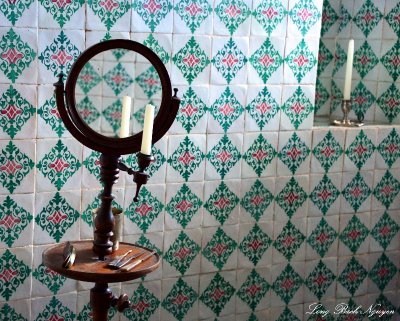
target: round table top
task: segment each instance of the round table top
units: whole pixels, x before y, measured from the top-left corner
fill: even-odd
[[[92,250],[93,245],[93,241],[76,241],[71,243],[76,250],[76,257],[75,262],[69,269],[62,267],[64,259],[63,254],[65,243],[57,244],[45,250],[42,255],[43,264],[52,270],[68,278],[82,281],[93,282],[111,283],[128,281],[136,279],[146,275],[159,267],[160,263],[160,258],[157,253],[128,272],[122,272],[119,270],[111,269],[106,265],[116,257],[125,253],[129,250],[133,250],[128,256],[136,253],[144,249],[146,254],[152,251],[150,249],[137,245],[121,242],[119,244],[119,249],[106,257],[106,261],[100,261],[97,256]]]

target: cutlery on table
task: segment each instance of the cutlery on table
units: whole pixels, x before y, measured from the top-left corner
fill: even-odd
[[[153,256],[156,252],[157,251],[152,251],[138,260],[131,263],[121,268],[121,271],[125,272],[129,271],[145,261]]]
[[[145,251],[143,250],[140,251],[126,258],[114,265],[110,266],[112,268],[119,269],[126,265],[128,263],[132,260],[142,255]]]
[[[123,260],[128,254],[132,252],[132,250],[130,250],[128,251],[122,255],[121,255],[117,257],[113,260],[108,263],[108,266],[114,266]]]

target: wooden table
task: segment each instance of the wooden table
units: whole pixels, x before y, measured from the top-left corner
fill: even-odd
[[[114,296],[108,286],[108,283],[122,282],[136,279],[144,276],[158,268],[160,264],[160,258],[157,253],[147,260],[140,264],[130,271],[124,272],[108,268],[107,264],[117,256],[124,254],[129,250],[133,250],[130,255],[145,249],[145,254],[152,251],[150,249],[129,243],[120,242],[119,249],[106,257],[106,261],[100,261],[97,255],[92,251],[93,241],[77,241],[71,243],[76,250],[76,257],[74,265],[68,269],[61,267],[64,260],[63,253],[65,243],[52,246],[43,252],[42,256],[43,264],[52,270],[68,278],[83,281],[95,283],[95,287],[91,289],[90,301],[93,308],[93,321],[107,321],[108,309],[112,306],[116,306],[121,311],[129,306],[129,302],[126,295],[121,295],[118,299]]]

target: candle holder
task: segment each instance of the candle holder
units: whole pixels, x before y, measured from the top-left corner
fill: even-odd
[[[145,174],[145,169],[154,161],[154,157],[151,155],[147,155],[139,152],[137,155],[137,161],[138,163],[139,171],[135,171],[128,167],[123,163],[120,160],[118,163],[118,169],[127,172],[128,174],[133,176],[133,180],[136,184],[137,188],[136,187],[136,192],[134,198],[133,197],[134,202],[138,202],[138,196],[141,186],[147,183],[149,176],[146,172]]]
[[[350,99],[348,100],[342,100],[341,108],[343,113],[343,118],[340,120],[333,120],[332,124],[336,126],[347,127],[360,127],[364,125],[364,123],[362,122],[354,121],[349,119],[349,114],[351,110],[352,106],[352,100]]]

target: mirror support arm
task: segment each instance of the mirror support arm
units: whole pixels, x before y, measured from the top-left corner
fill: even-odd
[[[133,176],[133,180],[136,184],[137,185],[136,192],[134,198],[134,202],[138,202],[138,196],[141,186],[147,183],[149,176],[145,171],[147,167],[151,164],[152,161],[154,161],[154,157],[151,155],[146,155],[139,152],[137,155],[137,159],[139,170],[135,171],[124,164],[123,162],[119,161],[117,166],[119,170],[127,172],[128,174]]]

